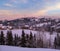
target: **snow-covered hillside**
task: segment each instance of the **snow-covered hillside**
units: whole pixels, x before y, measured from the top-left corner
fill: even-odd
[[[13,35],[16,34],[18,34],[20,37],[22,33],[22,29],[14,29],[12,30],[11,30]],[[26,29],[24,29],[25,34],[30,34],[31,31],[33,34],[37,34],[37,31],[30,30]],[[0,31],[3,31],[4,35],[6,36],[8,30],[1,30]]]
[[[1,46],[0,44],[0,51],[60,51],[60,50],[53,49],[49,49],[39,48],[26,48],[18,47],[6,46]]]
[[[48,46],[49,40],[51,40],[51,44],[53,47],[54,43],[54,40],[57,34],[56,32],[53,32],[51,36],[50,37],[50,32],[43,31],[45,32],[41,31],[36,31],[24,29],[25,34],[30,34],[31,31],[33,33],[31,34],[36,34],[36,36],[37,38],[42,37],[44,42],[47,43]],[[11,30],[13,35],[16,34],[18,34],[20,37],[22,33],[22,29],[14,29],[12,30]],[[5,36],[6,36],[8,30],[2,30]],[[1,31],[1,30],[0,29],[0,31]]]

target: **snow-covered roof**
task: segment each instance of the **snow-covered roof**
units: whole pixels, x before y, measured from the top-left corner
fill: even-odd
[[[2,28],[7,28],[7,26],[2,26]]]
[[[59,29],[60,28],[60,24],[59,22],[56,26],[56,29]]]
[[[0,24],[0,26],[3,26],[3,24]]]
[[[60,29],[60,26],[59,26],[57,27],[56,28],[56,29]]]
[[[25,25],[25,27],[29,27],[29,25]]]
[[[38,28],[39,26],[42,27],[44,25],[48,25],[48,23],[41,23],[36,25]]]
[[[55,29],[56,25],[54,25],[50,27],[54,27]]]
[[[60,25],[60,23],[58,23],[57,26]]]

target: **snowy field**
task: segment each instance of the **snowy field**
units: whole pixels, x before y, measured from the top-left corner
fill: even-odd
[[[1,45],[3,46],[0,45],[0,51],[60,51],[60,50],[53,49],[49,49],[39,48],[28,48],[16,47],[9,46],[5,46]]]
[[[18,34],[20,37],[22,33],[22,29],[14,29],[12,30],[11,30],[13,35],[16,34]],[[25,34],[30,34],[31,31],[33,34],[37,34],[37,31],[35,31],[24,29]],[[0,31],[4,31],[3,32],[5,35],[6,36],[8,30],[1,30]]]

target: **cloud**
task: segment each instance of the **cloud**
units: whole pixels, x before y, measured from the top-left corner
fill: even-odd
[[[8,19],[9,20],[19,18],[26,16],[30,16],[30,14],[25,12],[26,13],[19,12],[21,11],[13,10],[0,10],[0,20],[3,20]]]
[[[14,5],[7,3],[5,4],[3,5],[5,6],[10,7],[14,7],[12,6]]]
[[[14,10],[0,10],[0,20],[5,20],[6,19],[10,20],[11,19],[15,19],[19,17],[20,17],[21,14],[16,13]]]
[[[10,0],[14,3],[24,3],[24,4],[28,3],[29,0]]]
[[[21,2],[26,3],[29,1],[27,0],[21,0]]]
[[[50,15],[50,16],[53,15],[57,15],[55,16],[59,15],[58,16],[60,15],[60,11],[59,12],[57,11],[56,13],[56,9],[57,10],[60,10],[60,5],[59,1],[58,3],[48,6],[47,5],[43,5],[43,8],[38,7],[41,9],[37,9],[37,7],[34,11],[34,9],[29,9],[31,10],[28,9],[24,11],[24,9],[20,10],[16,10],[18,9],[14,10],[15,9],[10,10],[0,10],[0,18],[3,19],[13,19],[22,17],[27,16],[39,16]],[[17,2],[15,1],[20,2],[27,3],[29,1],[27,0],[13,0],[13,1]],[[7,4],[9,3],[5,4],[5,6],[12,7],[14,6],[11,4]],[[40,6],[39,3],[38,6]],[[53,12],[51,11],[55,11],[55,12]],[[49,13],[51,12],[51,14]],[[19,6],[20,6],[20,5],[19,4]],[[32,8],[33,8],[33,7],[32,6]]]
[[[58,10],[60,10],[60,3],[57,3],[57,4],[50,6],[48,6],[42,9],[39,10],[34,14],[38,16],[41,15],[47,15],[49,11]]]

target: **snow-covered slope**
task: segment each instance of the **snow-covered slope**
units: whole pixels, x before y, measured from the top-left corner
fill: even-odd
[[[54,45],[54,40],[57,34],[57,32],[53,32],[52,35],[50,35],[50,32],[45,31],[43,32],[43,31],[34,31],[34,30],[28,30],[28,29],[24,29],[25,34],[30,34],[31,31],[33,35],[36,34],[36,38],[38,39],[39,37],[42,37],[44,42],[44,44],[50,45],[48,44],[50,42],[50,39],[51,39],[51,46],[53,46]],[[22,33],[22,29],[13,29],[13,30],[11,30],[13,35],[15,34],[18,34],[18,36],[21,36]],[[5,36],[6,36],[8,30],[2,30]],[[1,30],[0,31],[1,31]],[[0,32],[1,33],[1,32]],[[51,37],[50,37],[51,36]]]
[[[22,29],[14,29],[12,30],[11,30],[13,35],[16,34],[18,34],[20,37],[22,33]],[[37,34],[37,32],[32,30],[24,29],[25,34],[30,34],[31,31],[33,34]],[[4,35],[6,36],[8,30],[1,30],[0,31],[3,31]]]
[[[53,49],[49,49],[37,48],[26,48],[18,47],[6,46],[1,46],[0,44],[0,51],[60,51],[60,50]]]

